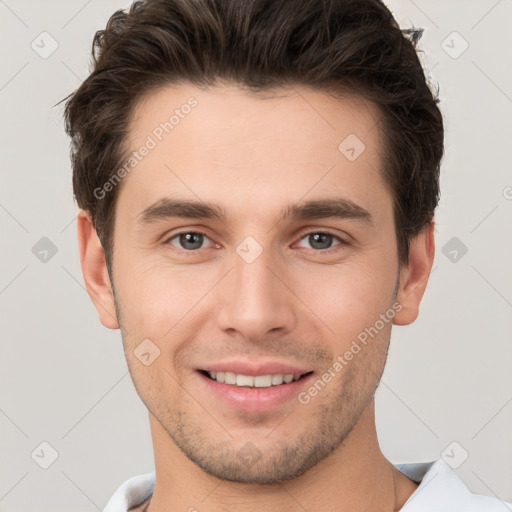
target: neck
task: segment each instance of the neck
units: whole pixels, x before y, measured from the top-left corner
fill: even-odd
[[[245,512],[254,511],[254,502],[262,510],[279,510],[283,512],[294,512],[306,510],[327,510],[359,512],[370,510],[393,512],[400,509],[417,487],[415,483],[396,470],[380,451],[375,428],[374,405],[372,401],[348,437],[333,453],[304,474],[292,480],[274,484],[249,484],[232,482],[218,479],[206,473],[183,454],[157,420],[150,413],[150,422],[154,448],[156,480],[154,492],[148,507],[147,512],[173,512],[215,510]]]

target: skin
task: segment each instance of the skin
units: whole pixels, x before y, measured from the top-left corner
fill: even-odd
[[[199,103],[122,181],[116,209],[112,283],[107,272],[103,250],[87,212],[79,212],[78,237],[84,281],[103,325],[111,329],[120,328],[130,373],[138,393],[148,409],[155,456],[156,486],[148,511],[227,510],[335,511],[399,510],[418,486],[396,470],[380,451],[376,434],[373,397],[385,364],[392,324],[405,325],[415,321],[434,257],[433,225],[426,226],[411,243],[409,263],[399,267],[391,192],[382,179],[382,138],[376,106],[355,96],[336,99],[321,91],[299,86],[255,94],[223,82],[203,90],[188,84],[166,87],[145,97],[137,106],[130,121],[128,147],[135,150],[169,114],[193,96]],[[396,303],[401,307],[394,317],[307,405],[294,398],[271,411],[241,411],[224,403],[206,389],[196,369],[234,357],[245,360],[261,359],[298,364],[320,377],[363,331]],[[174,218],[143,226],[137,216],[164,196],[218,204],[226,212],[226,220]],[[308,200],[334,198],[348,199],[370,213],[371,221],[349,218],[283,219],[283,208]],[[337,147],[350,134],[356,134],[367,148],[355,161],[349,161]],[[235,250],[248,235],[258,241],[263,252],[249,264]],[[147,367],[133,353],[146,337],[160,350],[160,355]],[[201,248],[191,250],[173,234],[206,232]],[[250,440],[260,457],[252,464],[243,459],[239,453]],[[333,235],[320,250],[309,235],[327,231]]]

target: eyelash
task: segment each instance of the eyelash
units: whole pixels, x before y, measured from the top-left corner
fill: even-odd
[[[341,238],[337,235],[328,230],[315,230],[303,234],[299,239],[300,241],[314,234],[322,234],[331,236],[340,243],[326,249],[317,249],[311,248],[310,250],[314,251],[318,253],[323,253],[332,252],[337,250],[336,248],[340,249],[344,246],[350,245],[347,241]],[[164,245],[173,245],[170,242],[181,235],[186,234],[196,234],[201,235],[209,239],[208,235],[201,231],[182,231],[172,235],[164,240]],[[177,247],[173,246],[180,252],[190,255],[197,253],[200,249],[191,250],[181,249]]]

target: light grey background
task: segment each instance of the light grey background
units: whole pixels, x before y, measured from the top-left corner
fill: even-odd
[[[131,476],[153,470],[153,459],[147,412],[135,392],[127,370],[119,332],[103,329],[83,285],[76,240],[76,207],[72,195],[68,140],[63,130],[59,109],[51,107],[76,88],[87,75],[93,32],[102,28],[115,9],[129,4],[113,0],[31,1],[0,0],[0,46],[2,53],[0,83],[2,182],[0,201],[2,263],[0,268],[1,340],[0,377],[0,512],[87,511],[100,510],[119,484]],[[508,0],[451,1],[437,0],[395,0],[389,3],[402,27],[425,27],[422,43],[424,64],[439,87],[446,124],[446,155],[442,171],[442,198],[437,217],[437,255],[419,320],[412,326],[395,328],[387,368],[377,395],[378,434],[385,454],[394,462],[437,460],[442,454],[455,466],[468,457],[456,471],[472,491],[512,501],[512,346],[510,342],[512,297],[512,176],[510,171],[512,135],[512,69],[510,65],[512,2]],[[44,263],[31,250],[45,236],[58,248]],[[47,470],[39,466],[52,462],[52,448],[59,456]],[[53,41],[59,46],[50,56]]]

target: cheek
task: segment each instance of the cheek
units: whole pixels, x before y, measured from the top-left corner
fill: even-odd
[[[189,315],[193,315],[194,310],[213,287],[218,279],[217,274],[213,267],[201,269],[195,266],[183,267],[172,265],[161,260],[157,262],[147,262],[126,266],[123,273],[119,272],[120,289],[118,296],[123,318],[123,323],[129,331],[143,337],[158,339],[175,332],[179,331],[182,323]]]
[[[297,284],[299,290],[297,294],[320,321],[324,324],[324,328],[331,332],[337,342],[345,342],[356,336],[365,328],[371,326],[390,306],[395,283],[395,276],[391,273],[389,268],[384,271],[378,264],[371,265],[347,263],[343,265],[320,268],[303,274]]]

